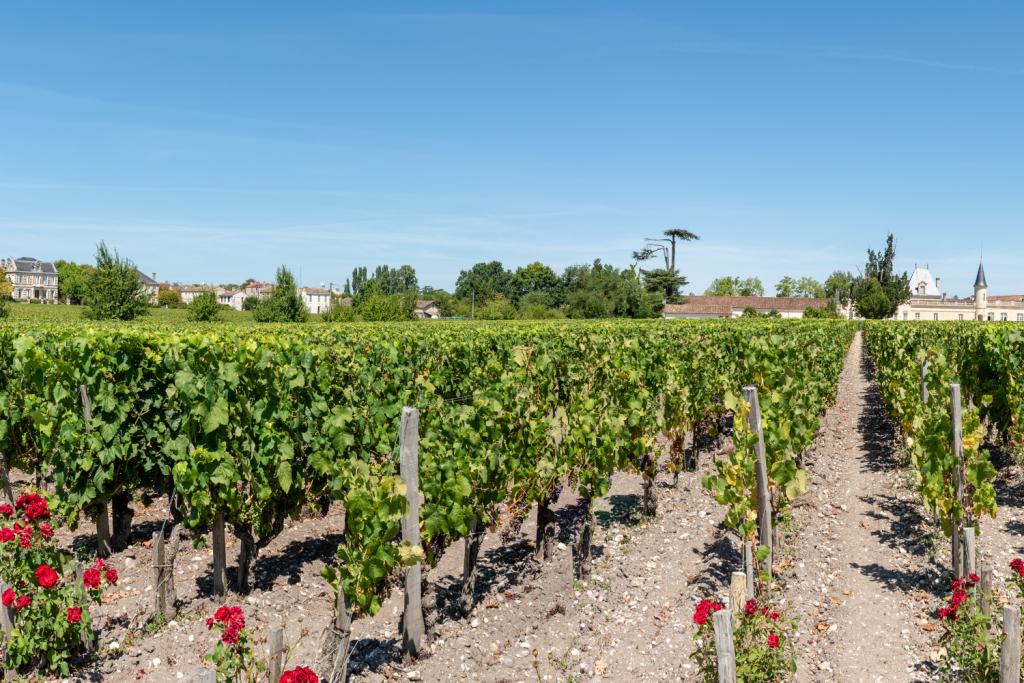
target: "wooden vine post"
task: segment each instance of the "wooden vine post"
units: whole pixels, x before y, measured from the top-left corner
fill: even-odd
[[[403,540],[414,546],[420,546],[418,471],[419,414],[417,408],[403,407],[401,417],[399,440],[400,441],[401,475],[406,487],[406,495],[409,505],[409,515],[403,519]],[[403,657],[407,662],[417,655],[424,643],[424,623],[421,599],[421,581],[422,565],[418,563],[406,570],[402,646]]]
[[[926,378],[928,374],[928,363],[926,359],[921,362],[920,370],[922,398],[922,402],[927,405],[930,397],[926,382]]]
[[[13,605],[8,606],[0,605],[0,625],[6,637],[10,638],[14,625],[14,609]],[[17,677],[17,669],[8,668],[4,664],[4,680],[11,681]],[[0,594],[11,588],[11,584],[0,582]]]
[[[754,599],[756,594],[752,542],[748,540],[744,542],[744,551],[746,582],[746,596],[747,600]]]
[[[731,610],[722,609],[714,613],[714,620],[715,640],[719,683],[736,683],[736,664],[734,640],[733,614]]]
[[[269,672],[269,683],[278,683],[282,673],[282,654],[284,650],[284,629],[280,627],[272,627],[269,632],[268,641],[268,655],[270,659]]]
[[[747,590],[747,575],[743,572],[733,572],[731,576],[730,591],[729,590],[730,609],[734,614],[738,614],[743,608],[746,601],[745,597]]]
[[[198,667],[194,675],[194,683],[217,683],[217,674],[215,670],[208,669],[204,667]]]
[[[1007,635],[1002,643],[1000,650],[999,683],[1020,683],[1021,636],[1020,625],[1020,607],[1013,605],[1003,605],[1003,632]]]
[[[756,476],[759,532],[758,536],[759,544],[768,547],[769,553],[764,564],[769,575],[773,565],[771,503],[768,487],[768,477],[764,441],[758,395],[756,386],[748,386],[743,388],[743,396],[745,401],[750,404],[750,411],[748,417],[749,429],[757,434],[757,442],[755,446],[755,451],[757,460],[755,468]]]
[[[214,520],[212,532],[213,560],[214,569],[213,574],[213,580],[214,594],[220,597],[226,596],[227,590],[226,567],[226,549],[225,528],[224,511],[220,510]]]
[[[102,558],[107,558],[112,554],[111,546],[110,527],[107,502],[106,498],[100,497],[95,501],[96,515],[97,555]],[[86,434],[91,432],[91,404],[85,384],[78,386],[83,409],[83,416]]]
[[[152,556],[154,599],[154,612],[157,617],[165,618],[167,614],[166,595],[166,586],[169,569],[165,565],[165,550],[164,537],[162,531],[155,531],[152,537]]]
[[[981,592],[981,597],[980,602],[982,613],[991,617],[992,611],[992,590],[993,568],[987,565],[982,567],[980,578],[981,582],[980,586]]]
[[[9,469],[6,458],[2,452],[0,452],[0,486],[2,486],[3,503],[4,502],[13,506],[15,502],[13,494],[13,490],[10,483],[10,478]]]
[[[955,500],[962,508],[964,499],[963,482],[963,454],[962,431],[961,396],[960,384],[950,384],[950,391],[951,395],[952,451],[954,462],[953,478],[955,487]],[[963,520],[956,518],[955,507],[953,517],[952,552],[952,567],[955,578],[963,578],[965,566],[962,538],[963,530]]]
[[[79,596],[84,597],[85,593],[84,580],[84,575],[87,565],[82,562],[76,562],[76,586]],[[97,631],[90,631],[92,637],[85,633],[82,634],[82,640],[87,652],[91,653],[95,651],[97,646]],[[82,601],[87,605],[82,607],[82,611],[87,615],[89,614],[89,609],[86,602]]]

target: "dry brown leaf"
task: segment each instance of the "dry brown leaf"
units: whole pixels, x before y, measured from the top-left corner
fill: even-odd
[[[819,622],[817,625],[817,630],[822,631],[824,631],[828,629],[829,625],[827,622]]]
[[[850,590],[848,589],[844,591],[843,592],[842,594],[846,596],[850,596],[852,594]]]
[[[842,601],[840,601],[830,597],[829,600],[834,604],[838,605],[842,605],[843,604]]]
[[[919,602],[923,600],[927,599],[927,593],[923,590],[919,590],[919,592],[914,596],[914,600]]]
[[[936,629],[937,628],[933,625],[929,624],[922,624],[922,629],[926,631],[935,631]]]
[[[812,615],[816,617],[819,616],[820,616],[817,610],[813,610],[812,613]]]
[[[670,603],[667,608],[670,613],[676,609],[675,605],[671,605]]]
[[[817,654],[817,652],[815,651],[811,651],[807,653],[807,657],[813,659]]]
[[[865,529],[869,529],[871,528],[862,521],[859,524],[860,527]]]
[[[595,662],[595,674],[599,676],[604,675],[607,671],[607,663],[602,659],[600,659]]]
[[[485,603],[487,608],[497,608],[499,607],[499,603],[495,600],[494,601],[490,601]]]
[[[152,548],[153,543],[152,539],[151,539],[142,543],[142,544],[145,548],[150,549]]]

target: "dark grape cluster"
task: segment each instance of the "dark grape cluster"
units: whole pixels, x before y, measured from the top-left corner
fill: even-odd
[[[523,523],[529,514],[530,505],[522,504],[513,509],[505,525],[501,531],[500,540],[502,544],[507,544],[519,534]]]

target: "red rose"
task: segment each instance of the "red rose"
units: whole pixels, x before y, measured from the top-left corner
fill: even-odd
[[[116,583],[118,579],[118,575],[116,569],[111,569],[105,572],[105,577],[108,583],[112,585]]]
[[[957,589],[951,597],[951,607],[954,609],[958,608],[967,598],[966,592],[962,589]]]
[[[48,519],[50,515],[47,501],[41,501],[39,502],[34,502],[27,506],[24,511],[26,521],[31,521],[37,519]]]
[[[1020,558],[1016,558],[1011,562],[1010,567],[1015,571],[1022,577],[1024,577],[1024,562]]]
[[[96,569],[92,568],[84,572],[83,579],[84,584],[90,589],[97,589],[100,585],[101,579],[100,572]]]
[[[30,605],[33,599],[29,596],[25,595],[17,598],[16,607],[19,611]]]
[[[779,615],[778,613],[773,611],[769,616],[771,620],[775,621],[779,619]]]
[[[13,589],[7,589],[2,595],[2,604],[5,606],[10,606],[16,601],[16,596]]]
[[[25,528],[25,529],[19,536],[19,546],[24,549],[31,549],[31,533],[29,528]]]
[[[206,622],[207,624],[208,629],[212,629],[212,627],[214,624],[215,620],[212,618],[207,618]]]
[[[44,502],[44,499],[40,496],[36,494],[27,494],[22,496],[16,501],[15,506],[18,509],[22,509],[34,503]]]
[[[704,599],[697,606],[693,619],[698,625],[704,625],[706,622],[709,614],[719,611],[723,606]]]
[[[279,679],[280,683],[319,683],[319,679],[313,671],[306,667],[297,667],[294,670],[283,673]]]
[[[222,634],[222,641],[227,645],[232,645],[236,644],[238,640],[238,636],[237,632],[231,629],[226,629]]]
[[[757,611],[757,603],[755,599],[751,599],[746,602],[745,607],[745,614],[748,616],[753,616]]]
[[[0,514],[7,515],[5,516],[10,516],[14,514],[14,510],[10,504],[5,503],[5,504],[0,505]]]
[[[769,648],[778,648],[780,645],[780,641],[778,635],[773,633],[769,637]]]
[[[72,607],[67,609],[67,613],[69,622],[76,623],[80,621],[82,612],[81,608]]]
[[[980,582],[980,578],[975,574],[972,573],[968,575],[971,582],[971,583],[976,584]]]
[[[58,582],[58,576],[56,572],[47,565],[41,565],[35,572],[36,579],[43,588],[48,589],[52,588]]]
[[[15,532],[11,528],[5,527],[0,530],[0,542],[8,542],[14,540],[15,536]]]
[[[52,526],[48,523],[44,522],[39,526],[40,534],[45,538],[51,538],[53,535],[53,530]]]

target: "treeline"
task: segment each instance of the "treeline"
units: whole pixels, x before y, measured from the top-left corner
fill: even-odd
[[[471,317],[484,320],[541,319],[657,318],[666,303],[683,302],[679,289],[688,282],[686,278],[665,270],[618,269],[597,259],[591,264],[580,264],[567,267],[561,275],[539,261],[513,271],[505,268],[501,262],[479,263],[459,273],[454,292],[428,287],[419,288],[414,270],[410,265],[395,269],[379,265],[371,277],[366,267],[356,268],[345,286],[345,292],[351,299],[350,313],[337,311],[330,317],[382,321],[402,320],[412,316],[417,299],[433,301],[438,305],[442,317]]]

